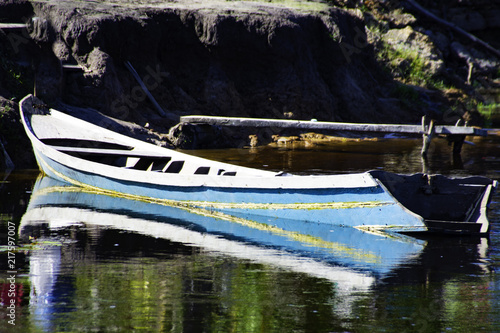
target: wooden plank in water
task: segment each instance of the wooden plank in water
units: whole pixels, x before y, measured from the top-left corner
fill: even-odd
[[[319,121],[272,119],[256,118],[220,117],[214,116],[201,116],[195,115],[193,116],[184,116],[180,118],[180,122],[196,124],[205,124],[221,126],[258,127],[267,127],[288,128],[312,130],[327,130],[340,131],[363,132],[393,133],[421,135],[427,132],[427,128],[424,130],[421,125],[382,124],[352,123],[330,122]],[[435,126],[434,130],[434,134],[458,135],[487,136],[488,132],[485,130],[473,127],[457,126],[445,126]]]

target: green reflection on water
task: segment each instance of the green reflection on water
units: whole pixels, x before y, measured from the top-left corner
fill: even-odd
[[[346,304],[345,300],[336,299],[336,287],[333,283],[304,275],[277,270],[269,266],[195,251],[191,254],[162,256],[162,258],[142,257],[97,259],[98,253],[89,248],[79,248],[76,243],[61,247],[62,259],[60,269],[53,287],[59,291],[57,295],[51,295],[52,303],[49,307],[42,303],[25,305],[26,315],[31,317],[28,327],[44,327],[52,332],[133,331],[162,332],[274,332],[342,329],[342,317],[335,313],[343,313],[345,309],[336,310],[336,306]],[[47,247],[39,250],[39,255],[49,255]],[[171,246],[174,253],[177,245],[165,243],[155,245]]]
[[[22,290],[18,307],[15,327],[6,326],[6,308],[0,307],[0,332],[191,332],[473,332],[500,332],[500,284],[497,272],[500,266],[499,194],[493,199],[493,229],[488,246],[461,240],[434,240],[419,259],[398,268],[388,277],[378,281],[370,291],[344,293],[335,282],[246,260],[205,252],[197,248],[148,237],[109,230],[91,229],[69,229],[47,236],[49,240],[71,239],[75,241],[56,247],[61,252],[61,266],[53,276],[52,289],[59,291],[46,303],[35,304],[35,273],[30,271],[30,258],[34,258],[37,250],[28,248],[18,254],[19,272],[16,282]],[[307,150],[293,148],[202,151],[192,153],[245,165],[300,172],[316,171],[320,173],[351,172],[377,168],[400,172],[421,172],[420,140],[412,140],[393,145],[368,143],[358,144],[353,152],[352,146],[323,147]],[[483,174],[497,179],[500,166],[498,138],[478,140],[475,147],[465,146],[460,164],[455,164],[445,143],[440,143],[431,148],[429,162],[432,171],[455,174]],[[12,174],[1,188],[0,234],[4,243],[7,221],[18,223],[25,210],[36,173]],[[1,282],[5,284],[6,253],[0,253]],[[46,242],[39,252],[55,247]]]
[[[454,331],[498,331],[499,325],[493,321],[500,319],[498,305],[492,304],[492,302],[498,303],[499,291],[494,289],[494,279],[484,279],[482,283],[478,283],[476,278],[469,277],[468,279],[460,280],[453,280],[447,283],[444,288],[444,306],[445,310],[444,317],[447,324],[447,328]],[[489,310],[493,308],[497,310],[496,315]],[[496,293],[496,298],[491,296]],[[464,319],[469,317],[469,321]]]
[[[68,229],[59,231],[55,238],[71,235],[76,242],[64,242],[57,247],[49,243],[34,249],[27,256],[32,260],[39,258],[57,258],[54,254],[61,253],[61,262],[52,282],[52,289],[57,291],[46,297],[47,302],[35,301],[44,294],[36,290],[35,271],[28,271],[19,281],[25,290],[16,332],[48,331],[53,332],[295,332],[437,332],[449,330],[461,332],[478,331],[495,332],[499,327],[498,291],[494,285],[499,281],[484,265],[480,267],[470,258],[455,258],[456,263],[445,264],[440,268],[433,262],[402,267],[391,276],[375,285],[372,291],[344,293],[334,282],[241,259],[207,253],[201,250],[149,237],[96,228],[86,230]],[[474,250],[475,244],[463,244],[463,250],[449,254],[451,258],[459,253]]]

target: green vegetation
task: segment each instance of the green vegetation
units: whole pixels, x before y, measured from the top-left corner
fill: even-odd
[[[0,120],[4,115],[5,114],[6,114],[10,112],[12,112],[12,108],[8,105],[4,106],[6,107],[0,108]]]
[[[440,91],[445,95],[446,91],[457,90],[453,85],[447,83],[444,78],[431,72],[425,59],[418,51],[398,46],[394,47],[385,42],[380,42],[381,44],[376,53],[377,60],[381,63],[384,69],[396,80],[400,82],[392,91],[392,95],[398,98],[409,108],[425,106],[425,102],[422,100],[417,87]],[[441,112],[446,112],[444,108]]]
[[[500,121],[500,103],[488,104],[479,103],[477,107],[478,112],[484,117],[486,124],[484,124],[488,127],[492,126],[494,124],[498,124]]]
[[[377,57],[395,77],[400,78],[403,83],[416,85],[431,88],[437,88],[443,84],[436,80],[435,80],[432,75],[427,69],[425,60],[417,51],[401,47],[393,47],[387,43],[383,42],[382,46],[377,54]]]
[[[23,67],[18,64],[4,51],[0,50],[0,76],[1,80],[0,85],[4,87],[11,93],[11,97],[19,99],[23,97],[32,91],[33,84],[32,74],[30,69]]]
[[[412,105],[418,105],[423,103],[420,99],[419,94],[413,87],[407,85],[401,84],[397,84],[395,88],[393,89],[392,94],[396,96],[401,99],[402,102],[408,104],[407,106],[409,107]]]

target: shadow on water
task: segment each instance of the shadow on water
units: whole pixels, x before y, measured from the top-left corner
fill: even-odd
[[[241,219],[204,210],[159,205],[89,192],[46,178],[36,178],[34,171],[11,174],[2,184],[2,245],[6,244],[9,221],[16,224],[16,241],[19,248],[15,253],[17,275],[15,283],[16,325],[12,332],[65,331],[251,332],[256,331],[276,332],[291,331],[337,332],[383,331],[394,332],[479,331],[494,332],[500,330],[500,281],[497,273],[500,266],[500,198],[498,194],[493,197],[490,216],[493,226],[490,238],[456,237],[417,237],[389,234],[371,234],[353,228],[327,227],[290,220],[269,226],[267,221]],[[214,159],[250,166],[301,173],[346,173],[380,168],[391,171],[412,173],[421,171],[420,140],[401,140],[401,142],[363,142],[307,149],[293,147],[198,151],[192,153]],[[434,145],[429,154],[429,172],[459,175],[480,174],[499,179],[498,141],[481,140],[475,146],[465,147],[459,164],[451,158],[445,142]],[[3,306],[0,310],[0,320],[7,323],[10,282],[4,282],[1,291]],[[3,247],[0,255],[2,275],[8,277],[8,251]]]

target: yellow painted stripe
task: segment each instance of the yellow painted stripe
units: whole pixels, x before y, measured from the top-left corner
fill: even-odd
[[[153,203],[182,209],[191,213],[212,218],[239,224],[254,229],[272,233],[279,236],[285,237],[291,240],[300,242],[305,246],[321,248],[329,250],[334,255],[346,256],[354,259],[369,263],[381,263],[381,257],[376,254],[369,251],[363,251],[346,245],[341,243],[326,241],[320,238],[292,231],[288,231],[281,228],[247,219],[240,218],[220,212],[190,206],[175,204],[175,202],[171,205],[167,200],[159,201],[144,197],[127,195],[117,192],[113,193],[109,191],[101,191],[94,188],[74,186],[54,186],[54,187],[43,189],[34,193],[35,196],[42,195],[54,192],[76,192],[100,195],[104,195],[133,200],[149,203]]]
[[[152,203],[179,208],[194,214],[222,220],[239,224],[250,228],[275,234],[296,241],[301,242],[304,246],[316,247],[330,250],[332,254],[347,256],[351,258],[371,263],[377,263],[381,262],[381,258],[372,252],[359,250],[341,243],[326,241],[320,238],[292,231],[288,231],[272,225],[233,216],[222,212],[205,209],[192,206],[175,204],[178,202],[166,200],[151,200],[151,198],[129,195],[116,192],[112,193],[105,190],[100,191],[89,187],[67,186],[56,186],[44,189],[36,192],[36,195],[42,195],[54,192],[76,192],[100,195],[104,195],[139,201],[147,203]]]
[[[336,202],[314,203],[226,203],[214,202],[190,201],[190,203],[196,206],[207,208],[226,209],[258,209],[281,210],[285,209],[300,210],[311,210],[334,209],[368,208],[373,208],[391,204],[393,204],[392,202],[376,201],[352,202]]]
[[[357,249],[341,243],[326,241],[318,237],[307,235],[292,231],[288,231],[281,228],[264,223],[237,217],[220,212],[198,207],[192,204],[192,202],[153,198],[107,190],[85,184],[72,179],[58,172],[44,162],[42,163],[58,176],[70,183],[78,186],[56,186],[39,191],[34,195],[41,195],[52,192],[80,192],[99,195],[104,195],[121,198],[134,200],[148,203],[152,203],[180,208],[194,214],[200,215],[223,220],[239,224],[251,228],[272,233],[281,236],[300,242],[307,246],[322,248],[330,250],[332,254],[344,256],[370,263],[381,263],[381,257],[374,253]]]
[[[82,187],[93,189],[102,193],[109,193],[113,196],[119,195],[130,198],[139,197],[142,202],[145,198],[149,202],[160,203],[164,203],[171,206],[192,206],[211,209],[250,209],[255,210],[259,209],[274,210],[282,210],[286,209],[295,210],[311,210],[334,209],[370,208],[394,204],[394,202],[381,201],[341,202],[311,203],[232,203],[203,201],[181,200],[162,199],[150,197],[138,196],[95,187],[75,180],[55,170],[44,161],[42,160],[46,167],[50,169],[55,174],[69,183]]]
[[[236,223],[258,230],[270,232],[274,234],[282,236],[301,243],[306,246],[321,248],[330,250],[334,255],[347,256],[354,259],[370,263],[380,263],[382,258],[378,255],[369,251],[365,251],[337,242],[326,241],[322,238],[304,234],[293,231],[288,231],[272,225],[258,222],[247,219],[239,218],[225,213],[219,212],[209,211],[205,209],[196,209],[191,211],[193,213],[200,214],[214,218],[217,218]]]

